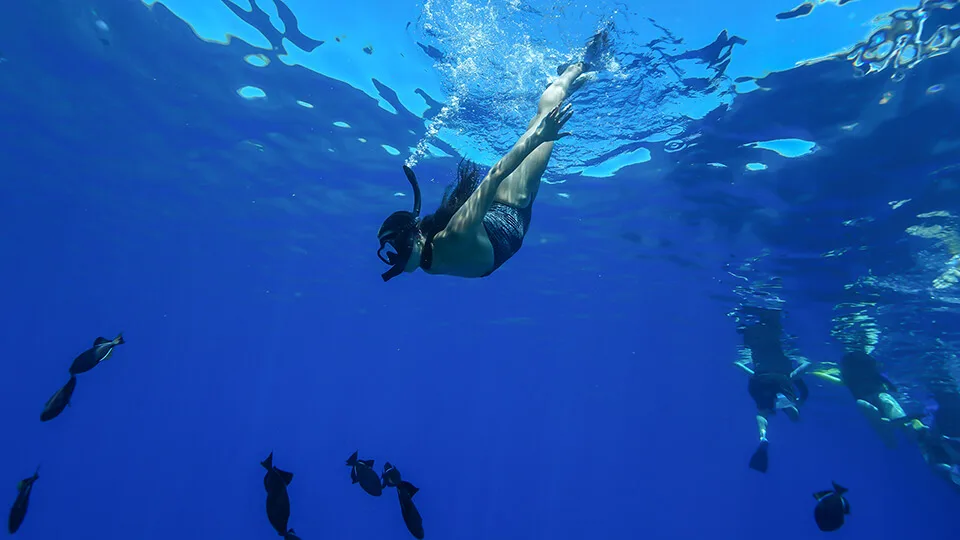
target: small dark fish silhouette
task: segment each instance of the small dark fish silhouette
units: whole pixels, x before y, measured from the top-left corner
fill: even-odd
[[[346,462],[346,465],[351,467],[351,477],[352,483],[360,483],[362,489],[371,495],[379,497],[382,493],[382,487],[380,479],[376,472],[373,470],[374,460],[358,460],[358,452],[354,452]]]
[[[397,486],[398,499],[400,503],[402,516],[405,523],[408,529],[414,537],[420,540],[424,539],[424,534],[422,518],[412,499],[419,490],[409,482],[403,481]]]
[[[815,508],[814,514],[815,520],[820,530],[825,532],[834,531],[840,528],[844,523],[846,515],[850,514],[850,507],[848,502],[843,495],[849,490],[833,482],[833,490],[827,490],[814,493],[814,497],[818,502]]]
[[[72,374],[67,383],[52,396],[46,403],[40,417],[41,421],[48,421],[58,416],[69,404],[76,385],[76,377]]]
[[[23,521],[27,512],[30,495],[32,491],[33,485],[39,477],[39,466],[32,477],[21,480],[18,485],[18,495],[10,511],[8,522],[8,530],[10,534],[16,533]]]
[[[413,502],[412,498],[419,490],[412,484],[402,480],[401,476],[398,470],[388,462],[384,466],[382,475],[383,483],[383,487],[393,487],[397,488],[398,497],[404,522],[411,534],[416,538],[420,540],[424,539],[424,532],[422,522],[422,518]]]
[[[286,487],[293,480],[293,474],[274,467],[272,461],[273,456],[272,452],[261,464],[267,471],[264,477],[264,486],[267,493],[266,507],[268,519],[278,534],[288,540],[299,540],[292,529],[288,529],[288,523],[290,512],[290,502]]]
[[[400,473],[389,461],[384,464],[383,470],[381,475],[383,488],[390,487],[398,487],[402,479]]]
[[[91,348],[78,355],[74,360],[70,368],[70,373],[74,375],[86,372],[94,368],[100,363],[109,359],[115,346],[124,344],[125,342],[121,333],[113,340],[108,340],[102,337],[98,337]]]

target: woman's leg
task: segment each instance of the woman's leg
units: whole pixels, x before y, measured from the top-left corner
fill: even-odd
[[[518,208],[525,208],[531,204],[538,193],[540,182],[555,143],[551,141],[542,144],[529,154],[513,173],[504,180],[498,190],[494,200]],[[578,62],[567,67],[566,71],[545,90],[539,102],[537,114],[528,125],[528,132],[536,128],[544,116],[565,100],[573,91],[574,82],[583,71],[583,65]]]
[[[766,411],[759,411],[756,417],[757,422],[760,441],[763,442],[767,441],[767,437],[768,417],[769,413]]]
[[[767,433],[768,417],[773,411],[759,410],[756,418],[760,437],[759,445],[751,457],[749,463],[749,467],[762,473],[767,472],[768,466],[768,444]]]

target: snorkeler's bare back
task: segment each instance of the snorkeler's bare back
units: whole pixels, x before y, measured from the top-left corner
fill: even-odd
[[[482,277],[488,274],[494,266],[494,249],[486,232],[481,225],[478,230],[472,230],[462,233],[450,233],[446,230],[439,233],[433,238],[433,257],[429,270],[424,270],[431,274],[439,274],[470,278],[475,277]]]

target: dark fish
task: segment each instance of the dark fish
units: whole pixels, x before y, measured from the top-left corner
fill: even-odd
[[[279,535],[289,540],[299,540],[292,529],[288,529],[288,523],[290,512],[290,502],[286,487],[293,480],[293,474],[274,467],[272,461],[273,456],[272,452],[261,464],[267,471],[264,477],[264,486],[267,493],[266,507],[268,519]]]
[[[108,340],[102,337],[98,337],[91,348],[85,351],[75,358],[70,368],[70,373],[74,375],[86,372],[92,369],[102,362],[110,358],[114,347],[125,343],[121,333],[113,340]]]
[[[34,475],[19,482],[18,487],[18,494],[9,514],[8,525],[8,530],[10,534],[16,533],[23,521],[27,512],[30,495],[32,491],[33,485],[38,478],[39,466]]]
[[[398,498],[400,504],[402,516],[408,529],[415,538],[423,540],[424,536],[424,532],[422,523],[422,519],[412,499],[415,494],[419,491],[413,484],[402,480],[401,476],[398,470],[388,462],[384,464],[382,475],[383,487],[393,487],[397,488]]]
[[[76,377],[72,374],[67,383],[52,396],[46,403],[40,417],[41,421],[48,421],[58,416],[69,404],[76,385]]]
[[[833,490],[827,490],[818,492],[813,495],[818,502],[815,508],[815,520],[820,530],[828,532],[837,530],[844,524],[845,516],[850,514],[850,507],[848,502],[843,495],[849,490],[833,482]]]
[[[352,483],[359,483],[364,491],[374,496],[380,496],[382,493],[382,487],[380,479],[376,472],[373,470],[374,460],[358,460],[358,452],[354,452],[346,462],[346,465],[351,467],[351,477]]]
[[[387,461],[384,465],[383,470],[381,475],[383,488],[390,487],[398,487],[402,479],[398,470]]]
[[[422,518],[412,499],[415,494],[419,491],[415,486],[405,481],[401,481],[397,487],[397,491],[403,519],[408,529],[413,536],[419,540],[424,539],[424,534]]]

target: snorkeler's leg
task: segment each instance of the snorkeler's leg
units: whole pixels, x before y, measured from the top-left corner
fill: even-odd
[[[958,471],[956,467],[951,469],[949,476],[951,482],[955,488],[960,489],[960,471]]]
[[[527,156],[517,168],[499,185],[495,200],[517,208],[525,208],[533,202],[539,190],[540,182],[555,143],[551,141],[541,144]],[[562,103],[572,92],[572,84],[582,72],[582,64],[577,63],[569,66],[561,76],[551,83],[542,95],[538,104],[538,112],[528,125],[527,132],[534,130],[545,116]]]
[[[879,410],[876,406],[871,403],[867,401],[862,399],[858,399],[856,403],[860,412],[869,419],[878,418],[881,416]]]
[[[884,419],[891,421],[895,421],[905,418],[906,414],[897,400],[889,394],[884,392],[878,395],[878,400],[880,404],[880,410]]]
[[[805,359],[800,359],[800,362],[798,366],[794,371],[790,373],[790,378],[794,379],[808,371],[812,365],[812,363]]]
[[[789,419],[794,422],[798,422],[800,419],[800,415],[799,410],[793,400],[786,396],[778,393],[777,396],[776,407],[778,410],[782,410]]]
[[[763,442],[767,441],[767,434],[768,420],[764,414],[758,413],[756,417],[760,439]]]

